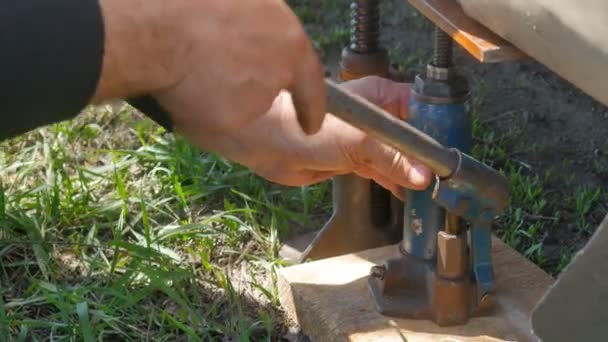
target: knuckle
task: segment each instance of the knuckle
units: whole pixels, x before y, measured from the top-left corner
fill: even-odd
[[[353,168],[353,172],[359,176],[360,177],[367,179],[371,179],[373,174],[372,170],[368,165],[360,164]]]
[[[394,155],[388,171],[389,176],[392,177],[402,177],[407,171],[407,167],[408,165],[407,160],[402,154],[397,152]]]

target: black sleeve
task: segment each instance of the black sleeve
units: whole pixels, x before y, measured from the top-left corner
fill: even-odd
[[[37,127],[73,118],[91,101],[101,74],[104,44],[104,29],[102,15],[98,0],[0,0],[0,95],[2,99],[0,110],[0,140],[26,132]],[[130,102],[136,107],[144,112],[152,112],[151,117],[169,129],[171,124],[167,115],[152,98],[144,97]]]

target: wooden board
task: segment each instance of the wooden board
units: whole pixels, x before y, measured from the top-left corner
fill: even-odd
[[[478,22],[466,15],[456,0],[408,0],[416,9],[447,33],[460,45],[477,59],[484,63],[495,63],[526,58],[525,54]]]
[[[495,239],[493,247],[493,255],[497,281],[498,310],[493,316],[472,319],[467,325],[454,327],[442,328],[429,321],[403,320],[383,316],[376,312],[367,287],[367,278],[370,266],[381,263],[396,252],[396,248],[392,246],[287,267],[280,270],[279,283],[280,299],[290,318],[296,321],[313,341],[352,341],[356,342],[371,341],[403,341],[401,334],[410,342],[435,341],[453,342],[466,341],[533,341],[529,319],[531,310],[547,289],[553,282],[553,278],[503,243]]]

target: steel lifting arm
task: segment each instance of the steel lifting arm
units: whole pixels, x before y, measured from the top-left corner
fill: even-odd
[[[482,217],[482,211],[486,210],[484,216],[491,216],[490,219],[503,210],[507,206],[509,194],[508,182],[505,177],[493,169],[454,148],[447,148],[443,146],[433,138],[404,121],[396,118],[386,111],[363,98],[340,87],[330,79],[326,79],[327,108],[329,112],[380,141],[395,148],[407,156],[420,162],[429,168],[447,186],[451,187],[460,186],[466,183],[469,195],[488,200],[488,206],[478,213],[468,212],[462,208],[453,208],[454,213],[475,221]],[[437,195],[441,194],[440,190]]]
[[[401,152],[419,161],[428,167],[439,177],[447,178],[457,169],[459,157],[456,151],[447,149],[434,139],[405,122],[395,117],[361,97],[351,93],[340,87],[331,80],[326,79],[327,108],[329,112],[350,124],[358,128],[377,139],[396,148]]]

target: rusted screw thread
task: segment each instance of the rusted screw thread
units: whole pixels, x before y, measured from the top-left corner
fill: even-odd
[[[386,275],[386,270],[385,266],[381,265],[375,265],[377,266],[372,266],[370,272],[370,276],[377,278],[381,280],[384,279],[385,273]]]
[[[350,49],[359,53],[369,53],[377,51],[379,49],[380,27],[380,9],[379,0],[354,0],[351,4],[351,42]]]
[[[452,66],[452,44],[453,42],[451,37],[438,27],[435,27],[434,42],[434,47],[433,60],[432,64],[436,67],[443,68],[447,68]]]

